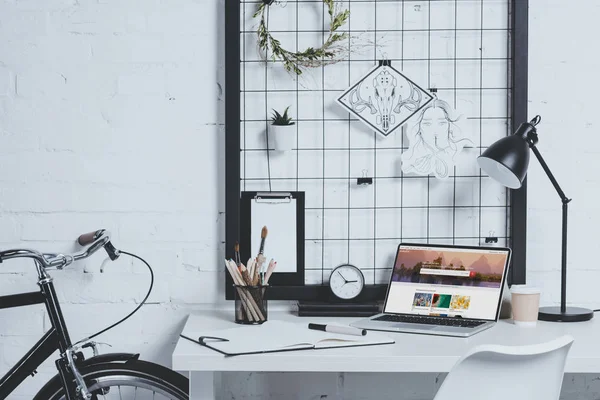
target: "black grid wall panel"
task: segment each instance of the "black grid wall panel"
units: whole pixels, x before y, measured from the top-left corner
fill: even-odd
[[[498,245],[510,245],[510,197],[508,191],[480,172],[475,158],[494,141],[511,132],[511,0],[352,0],[337,2],[350,11],[350,20],[342,29],[359,38],[360,46],[352,46],[350,58],[333,65],[308,70],[299,78],[286,73],[280,61],[263,60],[257,50],[254,13],[260,1],[240,1],[240,190],[245,191],[306,191],[306,285],[326,284],[330,271],[341,263],[351,263],[360,268],[369,284],[387,284],[398,242],[480,245],[489,236],[498,237]],[[389,59],[393,66],[454,107],[462,117],[461,132],[473,142],[465,149],[449,177],[445,180],[402,173],[399,156],[409,147],[405,131],[400,129],[385,137],[369,129],[342,109],[334,100],[381,59]],[[289,0],[274,3],[269,9],[269,29],[288,50],[321,45],[327,36],[327,9],[321,0]],[[288,106],[296,122],[296,144],[293,150],[283,153],[268,150],[268,128],[271,109],[281,110]],[[358,186],[356,180],[364,175],[374,178],[371,186]]]

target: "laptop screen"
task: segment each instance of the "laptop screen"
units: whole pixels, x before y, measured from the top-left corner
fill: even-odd
[[[476,319],[495,320],[499,309],[500,300],[510,254],[510,250],[505,248],[451,247],[424,245],[409,245],[401,244],[398,250],[384,309],[386,313],[457,317]]]

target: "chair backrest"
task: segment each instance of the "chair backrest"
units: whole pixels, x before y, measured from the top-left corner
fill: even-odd
[[[572,336],[564,336],[549,342],[535,345],[518,346],[483,345],[474,348],[459,360],[447,376],[435,397],[435,400],[544,400],[559,400],[562,384],[566,359],[573,341]]]

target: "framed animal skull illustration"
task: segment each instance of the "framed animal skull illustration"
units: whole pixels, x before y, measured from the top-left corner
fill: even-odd
[[[379,65],[375,67],[340,96],[337,100],[342,106],[371,128],[386,136],[404,124],[411,117],[433,100],[433,96],[403,74],[392,67],[390,61],[380,61]]]

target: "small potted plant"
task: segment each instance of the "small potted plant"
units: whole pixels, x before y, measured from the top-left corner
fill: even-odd
[[[295,130],[294,128],[295,122],[292,122],[292,118],[288,116],[289,105],[282,114],[273,109],[272,119],[272,123],[269,130],[269,147],[273,146],[274,149],[278,151],[288,151],[292,149],[296,143]]]

